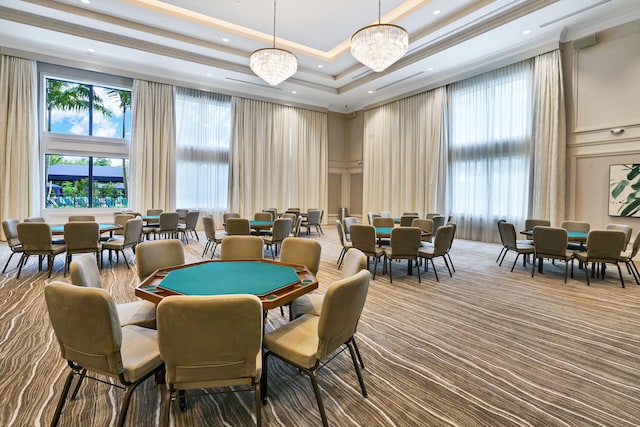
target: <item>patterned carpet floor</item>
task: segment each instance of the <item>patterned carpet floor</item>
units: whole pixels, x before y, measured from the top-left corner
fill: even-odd
[[[429,269],[418,284],[417,276],[407,276],[406,262],[393,262],[393,284],[379,266],[376,278],[372,283],[356,337],[366,368],[363,373],[369,396],[363,399],[348,353],[342,353],[320,371],[318,379],[330,425],[343,426],[640,426],[640,289],[623,267],[626,288],[621,288],[615,267],[609,268],[605,279],[594,279],[588,287],[582,271],[576,268],[576,277],[563,284],[563,266],[545,262],[545,272],[532,278],[529,263],[525,269],[520,261],[511,273],[512,253],[500,267],[495,262],[500,246],[456,239],[451,254],[457,272],[450,278],[441,260],[436,260],[440,282]],[[63,279],[63,256],[58,257],[50,280],[32,259],[16,281],[15,256],[6,274],[0,276],[0,386],[3,396],[0,412],[0,426],[48,426],[68,371],[49,323],[43,295],[45,282]],[[311,386],[305,375],[271,357],[269,368],[269,402],[262,410],[264,426],[320,426],[320,420]],[[252,393],[188,395],[188,408],[183,412],[173,405],[172,426],[255,426]],[[60,423],[64,426],[105,426],[114,424],[124,392],[107,385],[86,380],[76,399],[66,404]],[[150,378],[134,393],[126,426],[159,426],[162,410],[160,387]],[[121,261],[102,270],[103,283],[118,302],[133,301],[138,276]],[[322,243],[319,293],[340,276],[335,264],[340,248],[336,232],[327,226],[325,236],[311,236]],[[185,248],[188,261],[199,261],[203,246],[202,242],[191,241]],[[267,331],[287,322],[277,309],[268,313]],[[4,265],[9,254],[6,244],[0,247],[0,262]]]

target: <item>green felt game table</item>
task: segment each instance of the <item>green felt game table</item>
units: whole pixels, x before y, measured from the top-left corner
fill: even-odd
[[[249,260],[227,261],[211,260],[157,270],[135,288],[135,295],[157,304],[165,297],[172,295],[208,295],[253,294],[260,298],[266,311],[286,304],[318,287],[318,282],[315,277],[305,266],[263,259],[265,260]]]
[[[100,233],[109,232],[119,229],[124,228],[120,225],[116,224],[106,224],[100,223],[99,226],[99,231]],[[53,225],[55,226],[51,226],[51,231],[53,235],[63,235],[64,233],[64,225]]]

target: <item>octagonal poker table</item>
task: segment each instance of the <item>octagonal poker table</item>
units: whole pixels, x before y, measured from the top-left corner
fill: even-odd
[[[272,309],[286,304],[318,287],[318,282],[315,277],[304,265],[292,264],[263,259],[228,261],[212,260],[161,269],[155,272],[136,287],[135,292],[136,296],[158,304],[165,296],[176,295],[208,295],[253,294],[261,299],[264,310]]]

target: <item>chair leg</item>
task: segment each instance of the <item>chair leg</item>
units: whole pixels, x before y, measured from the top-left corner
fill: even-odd
[[[452,277],[452,273],[447,260],[446,256],[443,255],[442,257],[449,272],[450,276],[451,277]]]
[[[520,253],[517,253],[516,257],[513,264],[511,268],[511,271],[512,273],[517,262],[518,258],[520,255]]]
[[[449,253],[447,252],[446,251],[445,255],[448,259],[450,264],[453,271],[454,272],[456,272],[455,268]]]
[[[9,258],[8,259],[2,271],[2,274],[4,274],[8,266],[11,259],[16,252],[14,252],[12,251]]]
[[[502,257],[499,263],[499,266],[501,266],[509,250],[505,247],[504,249],[507,249],[503,252]]]
[[[170,410],[172,397],[172,393],[171,386],[167,384],[167,386],[165,389],[164,395],[163,418],[163,426],[165,427],[169,427],[170,417]]]
[[[621,283],[621,287],[624,288],[625,288],[624,282],[620,266],[619,262],[617,262],[616,265],[618,269]]]
[[[122,251],[124,261],[127,267],[127,269],[131,269],[130,268],[125,252],[124,254],[124,249],[120,250],[121,253]],[[117,251],[116,253],[118,253]]]
[[[392,281],[392,258],[387,259],[385,255],[385,269],[388,262],[389,268],[390,283],[394,283]]]
[[[590,286],[589,272],[588,265],[588,261],[584,263],[584,270],[587,282],[587,285]]]
[[[260,382],[258,382],[253,385],[255,397],[256,421],[256,425],[257,427],[261,427],[262,423],[261,408],[262,410],[261,395],[261,391]]]
[[[435,265],[433,259],[433,258],[430,259],[433,269],[434,273],[436,277],[436,279],[439,283],[439,280],[436,268],[435,269]]]
[[[153,372],[148,375],[131,384],[127,385],[120,412],[118,418],[117,427],[123,427],[126,418],[132,393],[146,378],[153,373]]]
[[[375,280],[376,272],[377,271],[378,257],[375,257],[374,268],[373,278],[371,279]]]
[[[86,376],[86,369],[82,369],[75,387],[70,398],[70,400],[74,400],[76,397],[81,385],[83,381]]]
[[[26,260],[30,256],[24,253],[23,253],[19,261],[18,268],[18,272],[16,278],[17,280],[20,276],[22,268],[26,262]]]
[[[62,410],[64,406],[72,381],[74,375],[74,371],[71,371],[67,377],[60,399],[57,405],[53,420],[52,419],[51,426],[53,427],[57,426],[61,415]]]
[[[421,280],[420,267],[419,267],[417,259],[416,260],[416,268],[418,275],[419,283],[421,283]],[[414,260],[409,260],[409,263],[412,263],[413,261]]]
[[[532,279],[534,277],[534,273],[536,264],[536,260],[537,258],[538,257],[534,256],[532,262],[532,268],[531,275]],[[539,261],[542,262],[542,260]]]
[[[272,354],[268,351],[266,351],[263,356],[262,370],[261,383],[261,397],[262,405],[266,405],[268,398],[268,357]]]
[[[503,254],[503,253],[507,248],[503,246],[501,249],[501,250],[496,260],[496,263],[498,263],[500,259]]]
[[[55,260],[55,255],[47,255],[48,269],[48,278],[50,278],[52,273],[53,264]]]
[[[352,342],[352,338],[346,344],[349,350],[351,357],[356,373],[361,389],[363,397],[367,398],[367,392],[360,368],[360,367],[357,361],[355,351]]]

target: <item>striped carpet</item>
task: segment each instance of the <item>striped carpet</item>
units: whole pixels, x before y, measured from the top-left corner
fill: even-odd
[[[621,289],[615,267],[608,269],[606,280],[594,279],[588,288],[581,270],[576,270],[576,277],[563,284],[563,266],[545,263],[545,273],[531,278],[520,262],[510,274],[511,253],[500,268],[495,262],[500,246],[457,239],[451,252],[457,271],[451,279],[440,259],[436,261],[441,282],[436,282],[432,270],[424,274],[420,285],[416,276],[406,276],[406,263],[393,262],[393,284],[380,268],[372,284],[356,337],[367,369],[363,373],[370,397],[362,398],[348,353],[342,353],[319,372],[319,383],[331,426],[640,426],[640,288],[624,270],[627,288]],[[59,348],[49,324],[43,296],[43,285],[49,280],[62,280],[63,256],[58,256],[52,279],[37,271],[36,260],[31,260],[17,281],[14,258],[7,274],[0,276],[0,388],[3,396],[0,411],[0,426],[48,425],[52,417],[67,369],[59,354]],[[270,426],[313,426],[321,423],[310,384],[304,375],[272,358],[269,368],[269,403],[263,407],[263,424]],[[188,395],[188,408],[184,413],[174,407],[171,423],[176,426],[242,426],[254,424],[252,393]],[[87,380],[76,400],[66,403],[60,425],[69,426],[107,426],[115,423],[123,391]],[[130,426],[154,426],[160,423],[161,410],[160,387],[150,378],[134,393],[126,424]],[[103,269],[103,281],[119,303],[131,300],[137,280],[134,270],[127,270],[122,262]],[[316,237],[324,246],[319,276],[322,291],[339,276],[335,264],[340,249],[335,231],[326,229],[326,236]],[[188,261],[199,260],[203,245],[192,241],[186,248]],[[277,309],[269,312],[267,330],[286,322]],[[4,245],[0,249],[2,266],[9,255]]]

